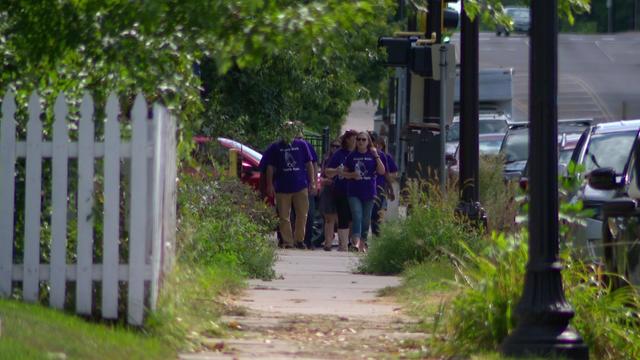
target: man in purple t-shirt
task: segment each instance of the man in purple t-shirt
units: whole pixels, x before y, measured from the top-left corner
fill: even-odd
[[[295,123],[290,121],[283,124],[281,131],[282,139],[272,144],[267,151],[268,155],[267,178],[267,192],[271,195],[275,194],[275,199],[279,220],[279,227],[285,249],[296,246],[303,247],[307,214],[309,206],[308,195],[309,190],[315,191],[315,175],[310,152],[305,142],[294,138],[301,131]],[[292,205],[297,215],[295,223],[295,234],[292,233],[290,217]]]

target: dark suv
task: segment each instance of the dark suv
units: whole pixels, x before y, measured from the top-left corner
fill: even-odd
[[[612,192],[616,195],[602,203],[601,212],[602,222],[601,231],[603,246],[603,256],[608,271],[621,275],[630,283],[634,285],[640,285],[640,154],[640,146],[638,137],[636,135],[625,170],[622,176],[613,167],[602,167],[592,171],[589,177],[589,186],[600,191]],[[613,285],[619,286],[625,283],[619,278],[613,278]]]
[[[583,185],[575,196],[573,200],[582,200],[585,208],[593,211],[592,217],[586,220],[586,226],[576,233],[575,244],[578,249],[585,249],[587,257],[598,260],[604,256],[602,238],[603,216],[603,205],[613,199],[626,196],[627,188],[629,184],[631,156],[638,147],[638,133],[640,129],[640,120],[633,120],[599,124],[591,127],[580,138],[572,156],[573,163],[584,165],[584,172],[579,176],[584,176],[590,181]],[[615,186],[602,186],[602,180],[608,176]]]

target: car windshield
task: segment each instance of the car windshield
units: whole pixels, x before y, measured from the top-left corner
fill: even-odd
[[[528,132],[519,132],[515,133],[511,133],[506,137],[503,151],[505,158],[507,162],[511,162],[527,160],[528,156]]]
[[[522,9],[518,9],[516,10],[508,10],[508,14],[513,18],[519,20],[529,20],[530,15],[529,11]]]
[[[479,150],[480,154],[484,154],[493,155],[498,154],[502,143],[502,140],[498,140],[484,141],[480,141],[479,144]]]
[[[499,120],[479,120],[479,134],[500,133],[505,133],[508,128],[507,122],[503,120]]]
[[[566,150],[562,150],[559,152],[558,159],[559,164],[567,165],[571,159],[573,151],[573,149],[568,149]]]
[[[585,170],[588,172],[598,168],[609,167],[613,168],[617,174],[621,174],[628,160],[632,146],[636,136],[637,130],[623,132],[599,134],[592,135],[587,148],[584,159]]]
[[[508,128],[508,123],[504,120],[479,120],[479,134],[486,134],[505,133]],[[451,124],[446,135],[447,142],[455,142],[459,141],[460,131],[460,122],[455,122]]]

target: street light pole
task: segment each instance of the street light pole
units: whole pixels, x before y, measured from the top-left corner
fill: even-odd
[[[529,156],[530,173],[529,182],[529,260],[527,266],[523,293],[517,308],[518,326],[503,342],[501,349],[506,356],[560,356],[572,359],[588,359],[588,349],[578,333],[568,325],[574,314],[572,307],[565,299],[561,274],[562,266],[558,258],[559,244],[557,157],[557,92],[558,68],[557,37],[558,27],[557,0],[531,1],[531,15],[532,21],[530,59],[529,104],[530,127]]]
[[[447,47],[442,43],[439,50],[440,58],[440,112],[439,116],[440,134],[440,161],[439,172],[440,188],[442,196],[446,196],[446,185],[447,179],[445,150],[446,134],[446,125],[448,116],[447,111],[447,102],[448,100],[446,96],[447,92],[448,75],[448,71],[447,67],[452,65],[447,63]]]
[[[479,179],[479,123],[479,47],[478,43],[479,27],[478,19],[471,20],[466,14],[463,3],[461,15],[461,44],[460,95],[460,131],[459,152],[460,170],[459,187],[461,195],[461,201],[467,204],[475,203],[479,201],[478,183]]]

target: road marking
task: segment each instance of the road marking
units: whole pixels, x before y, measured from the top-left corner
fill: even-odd
[[[600,39],[603,41],[613,41],[617,40],[613,37],[604,37]]]
[[[596,104],[600,109],[605,118],[609,121],[611,121],[612,117],[611,113],[606,105],[593,89],[584,81],[581,79],[577,77],[573,76],[569,75],[574,78],[576,82],[580,83],[585,89],[593,98],[594,99]]]
[[[599,50],[613,63],[615,63],[615,61],[608,53],[604,51],[602,47],[600,46],[599,41],[595,41],[594,43]]]

